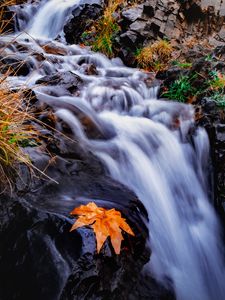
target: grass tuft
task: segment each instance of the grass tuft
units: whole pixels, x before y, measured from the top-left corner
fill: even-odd
[[[24,104],[24,100],[23,93],[20,91],[12,92],[9,88],[2,80],[0,83],[0,181],[1,185],[6,183],[12,188],[12,172],[17,173],[17,167],[19,163],[23,163],[30,167],[31,165],[29,158],[23,150],[23,146],[32,145],[38,138],[38,133],[30,124],[30,122],[33,118],[32,114],[28,112],[26,107]]]
[[[113,46],[114,40],[116,35],[120,29],[119,25],[118,25],[114,15],[118,7],[122,2],[121,0],[109,0],[104,12],[103,16],[95,23],[94,28],[95,33],[94,36],[94,40],[92,44],[92,50],[101,52],[110,58],[113,57]]]
[[[168,90],[164,92],[162,96],[168,98],[172,100],[176,100],[183,103],[187,101],[188,97],[195,95],[195,91],[192,85],[191,79],[187,76],[181,76],[179,79],[175,80],[173,84],[172,83]]]
[[[142,49],[138,51],[136,56],[137,60],[138,66],[144,69],[151,71],[157,71],[165,69],[168,65],[169,60],[170,61],[173,49],[173,48],[169,42],[165,40],[160,40],[146,46]]]

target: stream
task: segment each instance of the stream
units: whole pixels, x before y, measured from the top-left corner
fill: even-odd
[[[56,115],[70,127],[76,140],[85,148],[90,150],[101,160],[109,174],[116,180],[129,187],[143,203],[149,214],[149,241],[152,254],[147,268],[154,278],[165,285],[173,285],[178,300],[225,300],[225,280],[224,255],[219,221],[209,198],[208,166],[209,162],[209,143],[207,134],[203,128],[195,128],[193,106],[157,99],[158,87],[149,87],[147,83],[148,74],[136,69],[127,68],[118,58],[110,60],[102,55],[76,45],[67,45],[64,40],[62,30],[71,12],[82,3],[91,3],[91,1],[67,0],[48,0],[17,7],[17,33],[0,37],[0,41],[6,43],[5,53],[9,56],[25,60],[29,67],[29,73],[25,76],[8,76],[8,82],[13,86],[28,86],[34,90],[38,99],[54,108]],[[83,83],[80,93],[71,94],[60,86],[44,85],[34,85],[42,77],[57,73],[64,75],[67,71],[82,79]],[[75,113],[74,108],[86,116],[104,136],[103,140],[88,137]],[[48,53],[43,47],[47,44],[60,50],[64,55]],[[87,75],[84,68],[91,63],[96,67],[96,74]],[[39,59],[37,53],[46,59]],[[17,43],[10,43],[13,39]]]

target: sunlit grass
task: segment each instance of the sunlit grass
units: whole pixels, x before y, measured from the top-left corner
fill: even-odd
[[[109,0],[107,5],[102,16],[99,21],[96,22],[94,26],[95,28],[95,34],[94,41],[92,45],[92,49],[95,51],[99,51],[108,56],[109,57],[113,57],[113,46],[114,38],[116,34],[120,29],[119,25],[117,23],[113,14],[114,14],[117,8],[122,2],[121,0]]]
[[[31,144],[38,140],[38,132],[32,127],[30,122],[33,118],[32,114],[27,111],[27,107],[24,102],[24,97],[22,91],[11,91],[8,86],[4,81],[4,78],[1,78],[0,85],[0,180],[1,184],[4,183],[11,187],[12,183],[11,173],[17,173],[17,166],[19,163],[23,163],[30,167],[32,165],[29,158],[25,152],[23,151],[23,147]]]
[[[170,61],[173,48],[169,42],[165,40],[160,40],[146,46],[140,50],[137,51],[137,55],[136,55],[138,66],[144,69],[151,71],[158,71],[164,69],[168,66],[168,62]]]
[[[8,5],[9,6],[14,5],[18,2],[15,0],[1,0],[0,5],[0,34],[2,34],[5,30],[5,29],[7,26],[11,21],[11,19],[5,19],[5,15],[7,11],[6,9]]]
[[[7,71],[6,74],[0,74],[0,192],[10,189],[13,190],[13,183],[14,175],[18,173],[18,165],[22,163],[32,168],[32,164],[29,158],[23,149],[23,147],[31,144],[38,140],[38,132],[32,127],[31,122],[34,118],[33,114],[29,111],[26,102],[30,99],[25,99],[23,89],[18,89],[12,90],[12,89],[7,82]],[[8,24],[12,20],[5,20],[6,5],[7,6],[16,4],[16,0],[6,0],[0,2],[0,35],[2,34]]]

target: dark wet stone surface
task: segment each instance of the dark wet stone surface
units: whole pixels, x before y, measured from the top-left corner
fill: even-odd
[[[85,30],[89,29],[94,22],[95,21],[102,15],[103,10],[101,6],[97,4],[83,4],[85,5],[81,5],[76,9],[72,12],[72,17],[69,21],[64,27],[64,30],[66,41],[71,44],[76,44],[80,42],[82,34],[86,31]]]

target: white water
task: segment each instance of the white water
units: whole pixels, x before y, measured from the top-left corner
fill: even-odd
[[[201,127],[192,134],[192,144],[188,136],[193,127],[193,110],[191,106],[170,102],[156,100],[157,89],[149,89],[144,82],[148,75],[135,70],[124,67],[117,60],[111,61],[98,54],[93,54],[76,46],[66,46],[54,42],[55,47],[61,47],[68,53],[63,56],[49,54],[33,42],[28,46],[34,48],[47,59],[40,63],[36,60],[32,75],[35,79],[50,73],[70,71],[80,76],[85,81],[85,87],[79,96],[63,95],[64,91],[58,87],[51,87],[35,88],[38,98],[42,101],[46,102],[55,107],[57,115],[70,125],[77,139],[86,147],[94,152],[102,160],[111,176],[126,185],[135,192],[147,209],[149,216],[150,243],[152,251],[151,261],[148,267],[153,276],[166,285],[169,279],[172,283],[178,300],[225,300],[225,278],[219,222],[207,196],[208,184],[206,179],[209,156],[209,145],[206,133]],[[41,5],[39,10],[28,26],[31,36],[44,39],[56,37],[60,32],[68,12],[78,1],[51,0]],[[78,118],[69,107],[77,108],[93,122],[106,136],[106,140],[94,140],[88,139]],[[98,75],[85,75],[84,70],[86,63],[94,63],[97,67]],[[28,42],[20,41],[21,45]],[[85,63],[80,64],[81,58]],[[28,79],[18,78],[23,81]]]
[[[56,38],[58,34],[62,31],[65,20],[70,16],[71,11],[77,7],[83,0],[50,0],[43,3],[35,16],[31,20],[28,25],[28,31],[31,36],[35,38],[46,39],[52,39]]]

